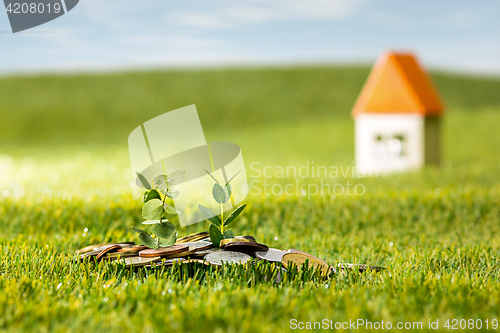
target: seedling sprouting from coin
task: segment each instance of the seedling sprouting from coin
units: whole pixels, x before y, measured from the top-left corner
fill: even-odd
[[[198,208],[207,220],[210,221],[209,234],[211,240],[215,247],[219,247],[219,244],[222,239],[230,238],[234,238],[234,233],[230,226],[231,224],[246,206],[246,204],[242,205],[237,208],[224,220],[224,205],[230,198],[232,194],[232,188],[230,183],[241,171],[238,172],[229,179],[225,184],[221,184],[209,171],[206,172],[214,179],[215,183],[212,189],[212,194],[214,199],[220,206],[220,216],[216,214],[206,207],[198,204]]]
[[[179,195],[179,191],[175,190],[175,186],[181,183],[185,178],[185,171],[178,170],[167,175],[160,175],[154,178],[151,185],[145,177],[138,172],[137,175],[142,184],[147,190],[144,194],[143,199],[144,205],[142,209],[142,215],[145,220],[142,224],[151,225],[151,231],[155,237],[154,239],[148,232],[132,226],[132,229],[138,232],[138,237],[142,243],[150,248],[155,249],[162,247],[168,247],[175,244],[177,237],[177,233],[175,225],[168,221],[167,217],[172,216],[177,214],[177,210],[166,202],[167,198],[174,199]]]

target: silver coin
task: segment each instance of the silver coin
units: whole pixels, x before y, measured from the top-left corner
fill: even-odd
[[[260,259],[265,260],[272,262],[281,262],[282,258],[284,254],[288,253],[288,252],[272,248],[270,248],[266,251],[256,251],[255,253],[256,257]]]
[[[209,249],[213,247],[213,245],[211,241],[196,241],[194,242],[186,242],[181,244],[186,245],[190,246],[188,247],[193,247],[197,249],[198,251],[196,252]]]
[[[209,248],[211,249],[201,250],[197,250],[193,255],[192,253],[191,258],[202,258],[206,255],[220,250],[215,248]]]
[[[161,261],[161,257],[143,257],[135,256],[137,257],[132,257],[123,259],[124,264],[125,263],[127,268],[130,267],[137,267],[144,266],[150,264],[154,262]]]
[[[236,264],[240,263],[242,264],[252,260],[252,258],[248,255],[243,253],[237,252],[220,250],[215,252],[210,253],[205,256],[204,259],[211,264],[220,266],[223,263],[231,264],[235,263]]]

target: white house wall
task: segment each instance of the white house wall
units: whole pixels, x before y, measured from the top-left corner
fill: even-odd
[[[355,150],[356,168],[360,171],[373,174],[377,172],[380,174],[404,171],[421,167],[424,163],[424,119],[422,116],[413,114],[360,114],[355,119]],[[379,135],[385,138],[391,138],[400,135],[404,136],[405,155],[400,157],[390,156],[382,158],[374,152],[378,152],[376,139]]]

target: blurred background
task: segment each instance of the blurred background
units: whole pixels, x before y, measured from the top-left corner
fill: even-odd
[[[140,4],[131,0],[81,0],[75,9],[56,20],[18,34],[12,35],[5,10],[0,15],[1,46],[0,71],[4,73],[21,72],[102,70],[107,71],[134,68],[195,67],[267,65],[282,66],[301,64],[363,63],[371,64],[380,53],[392,48],[416,51],[428,67],[465,72],[500,73],[500,3],[486,0],[431,1],[361,0],[279,0],[273,1],[257,0],[231,1],[227,0],[167,2],[159,0],[151,0]]]
[[[428,321],[458,319],[492,321],[498,317],[500,246],[500,1],[480,0],[302,0],[176,1],[154,0],[83,0],[68,13],[39,27],[12,34],[6,12],[0,9],[0,290],[0,330],[44,332],[98,332],[151,331],[168,327],[173,331],[257,332],[284,331],[292,317],[304,322],[328,319],[341,322],[363,318],[371,322]],[[275,184],[363,184],[365,191],[362,195],[279,195],[251,194],[246,198],[247,207],[232,226],[236,235],[253,235],[258,241],[278,249],[298,248],[332,263],[363,263],[387,267],[388,273],[335,275],[327,281],[298,279],[275,285],[255,269],[238,277],[221,272],[219,280],[200,275],[151,273],[123,274],[111,266],[75,265],[67,254],[88,245],[108,242],[139,241],[129,226],[141,226],[141,191],[134,183],[127,146],[129,133],[143,122],[166,112],[195,103],[207,141],[229,141],[240,145],[249,178]],[[385,50],[413,51],[429,73],[446,107],[442,122],[442,166],[371,178],[356,178],[349,172],[336,178],[259,177],[253,168],[275,167],[332,166],[352,169],[354,157],[354,121],[350,113],[374,62]],[[208,229],[207,221],[179,229],[179,237]]]
[[[5,11],[0,11],[0,208],[3,225],[0,234],[4,239],[30,233],[40,238],[66,232],[73,243],[89,243],[87,229],[98,242],[124,234],[119,229],[139,220],[140,190],[134,186],[127,146],[128,135],[138,125],[162,113],[195,103],[208,141],[229,141],[241,145],[248,171],[251,163],[299,167],[312,160],[318,165],[352,166],[354,157],[354,124],[350,112],[376,58],[387,50],[414,51],[430,74],[447,107],[443,125],[443,163],[440,169],[433,168],[376,179],[363,179],[367,193],[361,198],[319,198],[299,203],[309,210],[337,207],[343,219],[352,220],[351,212],[342,208],[361,204],[376,210],[394,206],[394,201],[413,193],[417,198],[443,196],[451,203],[429,220],[451,218],[460,197],[485,193],[484,205],[493,209],[499,189],[500,145],[498,130],[500,117],[500,3],[492,1],[366,1],[362,0],[310,1],[164,1],[82,0],[72,11],[53,21],[23,32],[12,34]],[[290,209],[262,208],[267,201],[277,206],[281,201],[302,199],[252,196],[249,200],[254,206],[254,217],[248,218],[246,228],[256,228],[257,221],[279,219],[295,212]],[[484,233],[449,234],[450,240],[485,237],[490,226],[484,226]],[[400,209],[401,214],[413,221],[413,210]],[[400,238],[411,243],[417,240],[409,236]],[[58,230],[54,224],[65,221]]]

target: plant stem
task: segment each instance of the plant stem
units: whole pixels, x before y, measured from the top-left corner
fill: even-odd
[[[223,235],[224,231],[224,216],[223,205],[221,202],[221,232]]]
[[[164,205],[165,204],[165,200],[167,196],[165,194],[162,201],[162,205]],[[159,220],[160,222],[161,224],[162,222],[162,215]]]

